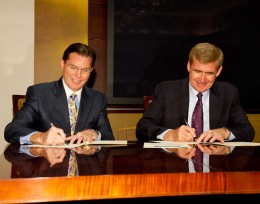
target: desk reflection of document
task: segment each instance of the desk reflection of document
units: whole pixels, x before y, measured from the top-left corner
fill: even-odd
[[[200,143],[194,142],[182,142],[164,141],[152,141],[150,142],[146,142],[143,147],[146,148],[182,148],[190,148],[189,144],[190,145],[196,145]],[[260,146],[260,143],[248,142],[226,142],[222,143],[218,142],[215,142],[211,143],[201,143],[199,144],[208,145],[212,145],[231,146],[235,147],[236,146]]]
[[[90,142],[85,142],[78,144],[73,144],[57,145],[34,145],[36,144],[30,145],[26,145],[24,146],[33,147],[45,147],[62,148],[73,148],[82,146],[91,145],[127,145],[127,141],[125,140],[100,140],[96,141]]]

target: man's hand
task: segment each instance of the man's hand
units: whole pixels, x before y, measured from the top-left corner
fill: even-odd
[[[98,135],[98,131],[97,133],[96,131],[92,129],[88,129],[77,133],[77,134],[67,137],[66,140],[67,141],[71,144],[74,144],[76,142],[78,144],[79,144],[83,142],[91,142],[97,139]]]
[[[183,125],[176,129],[172,129],[167,132],[164,136],[163,139],[167,141],[184,142],[192,142],[196,136],[195,129],[185,125]]]
[[[30,139],[30,141],[33,143],[31,144],[49,145],[53,146],[58,145],[64,145],[65,143],[66,135],[62,129],[52,126],[51,127],[47,132],[38,132],[32,135]]]
[[[218,145],[209,145],[197,144],[198,147],[201,151],[210,155],[226,155],[230,153],[231,152],[230,147],[226,146],[222,145],[224,146]]]
[[[35,156],[44,157],[47,159],[50,164],[51,167],[56,164],[59,163],[63,162],[64,158],[66,154],[66,150],[63,148],[49,148],[35,147],[31,147],[30,149],[30,153]]]
[[[228,138],[230,133],[227,132],[225,128],[219,128],[217,129],[209,130],[201,134],[199,138],[195,141],[200,142],[211,142],[218,141],[222,143],[224,143],[226,138],[227,140]]]
[[[192,158],[195,154],[196,149],[193,147],[189,148],[167,148],[165,149],[167,152],[174,153],[179,157],[183,159],[187,159],[185,160]]]
[[[101,146],[97,146],[85,145],[86,146],[75,147],[77,148],[73,148],[71,149],[77,153],[77,154],[92,155],[97,152],[101,149]]]

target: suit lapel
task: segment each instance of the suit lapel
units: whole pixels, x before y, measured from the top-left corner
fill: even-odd
[[[216,121],[219,121],[222,107],[222,103],[221,100],[219,100],[220,97],[218,95],[214,90],[214,86],[213,86],[210,91],[209,106],[210,114],[209,112],[210,124],[210,129],[217,127],[218,122]]]
[[[70,125],[69,116],[67,99],[66,95],[62,82],[61,78],[56,85],[55,88],[55,94],[54,105],[57,111],[57,118],[59,125],[58,127],[62,128],[67,136],[71,135],[70,134]]]
[[[188,120],[188,115],[189,99],[189,83],[188,79],[186,79],[184,85],[183,83],[183,87],[181,87],[181,90],[183,90],[179,98],[181,100],[175,100],[180,102],[179,107],[181,108],[181,112],[180,113],[182,118],[180,119],[183,120],[185,119]],[[181,123],[183,122],[185,121],[181,121]]]
[[[80,130],[85,129],[83,128],[87,126],[84,124],[88,121],[89,115],[90,114],[93,102],[93,98],[90,93],[84,85],[81,95],[81,97],[80,106],[78,114],[77,123],[75,128],[75,132],[79,132],[77,131]]]

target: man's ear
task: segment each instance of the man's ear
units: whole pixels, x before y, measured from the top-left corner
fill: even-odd
[[[187,67],[188,72],[190,72],[190,62],[188,60]]]
[[[60,64],[62,71],[64,68],[65,64],[64,60],[60,60]]]
[[[220,74],[222,70],[223,66],[219,67],[217,72],[216,76],[217,78]]]

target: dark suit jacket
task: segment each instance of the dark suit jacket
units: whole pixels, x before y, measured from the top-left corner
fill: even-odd
[[[11,123],[8,124],[5,129],[5,138],[8,143],[18,144],[20,136],[25,136],[35,131],[45,132],[50,128],[52,122],[57,127],[63,129],[68,137],[70,134],[70,127],[68,107],[67,99],[61,78],[57,81],[46,83],[42,83],[28,87],[26,95],[26,100],[20,111],[16,114]],[[109,121],[107,117],[106,106],[106,97],[101,93],[84,85],[83,87],[77,121],[75,129],[75,134],[80,131],[90,128],[100,132],[103,140],[113,140],[114,138]]]
[[[189,96],[189,79],[186,78],[181,80],[162,82],[156,86],[155,90],[154,99],[138,123],[136,130],[136,135],[139,140],[143,141],[156,140],[156,136],[168,129],[174,129],[185,124],[183,120],[188,118]],[[254,129],[248,119],[246,114],[240,105],[238,89],[229,83],[215,81],[210,90],[209,107],[210,111],[209,115],[210,123],[210,129],[226,127],[234,134],[236,138],[235,141],[253,141],[255,133]]]
[[[17,177],[25,178],[42,177],[65,176],[67,176],[68,170],[70,151],[70,149],[66,149],[66,155],[61,163],[58,163],[51,167],[47,159],[43,157],[34,157],[26,154],[19,151],[20,145],[9,145],[4,153],[5,159],[12,164],[12,178]],[[76,154],[77,164],[79,175],[102,175],[106,174],[106,166],[107,158],[110,152],[109,148],[102,147],[99,152],[92,155],[84,155]]]

